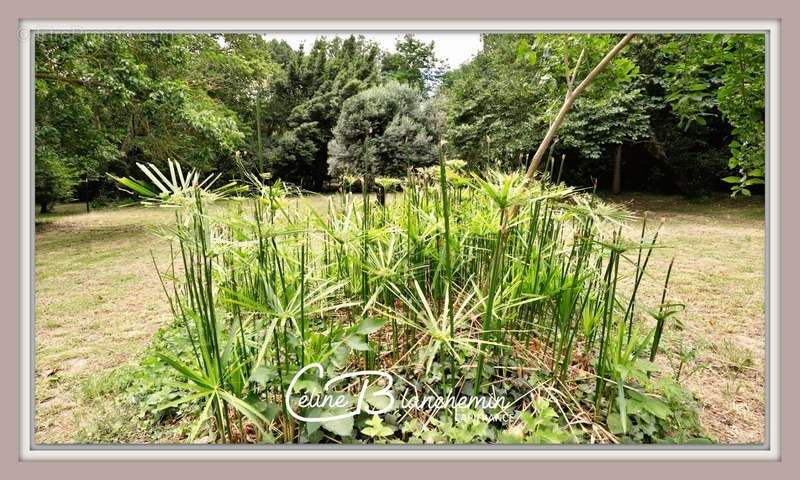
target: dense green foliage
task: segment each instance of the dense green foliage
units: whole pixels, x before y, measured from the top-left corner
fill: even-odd
[[[105,174],[130,175],[138,161],[164,166],[170,157],[206,173],[217,172],[230,179],[241,176],[242,169],[270,173],[272,177],[317,191],[365,151],[373,152],[375,173],[398,175],[411,165],[428,163],[440,138],[448,141],[454,154],[476,169],[486,165],[521,167],[528,161],[561,104],[570,81],[583,78],[617,39],[616,35],[485,34],[481,51],[470,61],[448,73],[432,47],[408,34],[399,38],[394,52],[382,51],[377,44],[361,36],[322,38],[295,50],[286,43],[251,34],[39,34],[36,38],[36,201],[45,209],[78,193],[84,200],[115,193]],[[638,35],[579,98],[560,131],[546,168],[572,185],[588,186],[597,178],[601,189],[608,187],[613,172],[627,189],[680,191],[691,196],[732,184],[734,193],[747,194],[764,179],[764,35],[681,35]],[[363,148],[366,113],[356,106],[382,109],[372,129],[381,133]],[[402,90],[407,98],[399,114],[385,102]],[[611,161],[622,153],[622,162]]]
[[[409,85],[423,92],[430,93],[437,89],[446,70],[446,65],[436,57],[433,43],[426,44],[418,40],[411,34],[407,34],[397,40],[396,45],[396,52],[385,54],[382,64],[382,72],[392,79]]]
[[[728,167],[736,173],[723,180],[732,184],[733,193],[750,194],[748,187],[763,183],[765,168],[765,35],[725,34],[675,36],[663,48],[673,61],[666,68],[667,99],[686,127],[707,125],[709,117],[720,115],[732,128],[732,139],[729,144],[730,156]]]
[[[136,160],[147,160],[162,163],[171,158],[185,162],[204,170],[218,168],[222,158],[231,158],[244,139],[236,113],[209,92],[210,78],[206,73],[219,46],[212,37],[200,35],[102,35],[44,34],[36,37],[36,135],[37,169],[46,177],[59,180],[42,183],[59,188],[37,190],[37,199],[44,209],[53,201],[68,198],[78,178],[99,179],[107,172],[127,173]]]
[[[358,94],[345,102],[338,121],[333,131],[334,137],[329,146],[329,173],[335,177],[362,174],[366,171],[373,176],[403,176],[409,168],[427,166],[435,161],[437,133],[435,121],[437,114],[431,109],[432,102],[423,102],[420,93],[412,87],[393,82],[375,87]]]
[[[577,101],[560,132],[553,154],[555,160],[565,157],[564,179],[576,185],[591,185],[591,179],[601,178],[601,187],[609,187],[615,146],[625,145],[631,152],[625,164],[633,177],[626,184],[632,189],[675,190],[692,196],[725,186],[721,179],[734,184],[734,192],[742,192],[763,180],[764,150],[764,47],[762,35],[638,35]],[[558,108],[582,50],[585,54],[576,78],[581,79],[608,49],[614,37],[610,35],[484,35],[484,48],[473,61],[445,75],[444,91],[450,105],[447,137],[466,161],[519,166],[533,153]],[[731,168],[739,175],[729,177]]]
[[[471,162],[483,160],[508,165],[516,165],[535,150],[564,98],[570,77],[583,78],[615,43],[616,38],[610,35],[555,36],[546,34],[532,35],[489,34],[484,36],[484,48],[473,61],[448,74],[445,80],[445,94],[449,103],[448,139],[463,158]],[[637,83],[638,69],[627,57],[621,56],[615,59],[607,74],[603,75],[580,97],[562,129],[560,144],[586,158],[599,158],[606,145],[640,138],[647,133],[647,101]],[[579,66],[576,61],[583,49],[584,55]]]
[[[328,163],[328,144],[333,137],[333,130],[344,102],[359,92],[379,83],[380,75],[380,51],[376,45],[361,38],[351,37],[345,40],[337,38],[332,40],[318,39],[307,54],[302,51],[290,53],[288,62],[284,66],[285,75],[276,85],[275,94],[262,110],[269,111],[272,118],[266,134],[270,171],[277,177],[304,187],[319,190],[327,177]]]

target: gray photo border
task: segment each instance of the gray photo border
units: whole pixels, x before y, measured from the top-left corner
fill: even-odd
[[[764,445],[670,446],[599,445],[520,447],[499,445],[483,446],[334,446],[318,445],[288,446],[156,445],[34,445],[35,342],[34,319],[34,277],[33,272],[35,244],[33,177],[33,57],[35,34],[41,32],[181,31],[185,32],[232,31],[316,31],[333,32],[408,31],[570,31],[601,32],[605,31],[670,32],[730,31],[766,34],[767,42],[767,170],[769,179],[779,179],[779,106],[775,94],[778,90],[780,43],[780,23],[767,20],[637,21],[497,21],[322,21],[240,22],[222,21],[49,21],[27,20],[20,22],[20,99],[28,101],[28,108],[22,110],[21,153],[21,182],[23,200],[20,211],[20,227],[23,288],[21,292],[21,366],[23,370],[21,389],[21,457],[25,460],[249,460],[255,459],[376,460],[418,459],[479,460],[495,459],[586,460],[773,460],[778,458],[780,413],[778,401],[779,355],[778,289],[778,182],[768,180],[766,188],[765,288],[766,320],[765,404],[766,412]]]

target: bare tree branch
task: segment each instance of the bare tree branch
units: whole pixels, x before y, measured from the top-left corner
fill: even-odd
[[[563,122],[568,112],[577,98],[589,85],[597,76],[630,41],[634,35],[629,33],[624,36],[622,40],[611,50],[605,56],[573,91],[569,93],[539,146],[526,173],[526,182],[532,179],[542,160],[546,151],[557,131]]]

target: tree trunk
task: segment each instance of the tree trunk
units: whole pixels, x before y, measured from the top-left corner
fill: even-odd
[[[613,171],[612,190],[612,194],[616,195],[620,194],[621,190],[621,169],[622,147],[622,143],[617,146],[615,157],[614,160]]]
[[[86,212],[90,214],[90,204],[91,198],[90,200],[89,181],[89,176],[88,172],[89,171],[85,172],[85,202]]]
[[[256,93],[255,109],[256,117],[255,121],[256,121],[257,149],[257,160],[258,166],[257,166],[259,174],[264,173],[263,149],[261,133],[261,126],[260,103],[260,87]]]
[[[594,79],[629,42],[634,35],[630,33],[625,35],[621,41],[610,51],[606,55],[594,68],[574,90],[568,92],[565,100],[536,151],[526,174],[526,182],[531,180],[539,166],[549,145],[576,99],[588,86]],[[516,213],[516,206],[512,218]]]
[[[379,186],[378,190],[378,194],[377,196],[378,202],[381,207],[384,207],[386,203],[386,191],[385,187],[381,186]]]

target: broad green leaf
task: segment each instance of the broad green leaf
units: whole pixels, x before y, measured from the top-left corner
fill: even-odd
[[[304,416],[308,418],[320,418],[323,414],[321,409],[315,407],[306,410]],[[309,435],[317,431],[323,425],[319,422],[306,422],[306,430]]]
[[[319,382],[312,380],[302,379],[304,380],[299,380],[295,383],[294,388],[294,392],[300,392],[304,391],[311,395],[320,395],[323,393],[323,389]]]
[[[322,427],[330,432],[343,437],[347,437],[352,436],[354,424],[354,417],[348,417],[342,419],[331,421],[326,421],[321,423]],[[335,412],[327,412],[326,410],[325,415],[335,415]]]
[[[357,329],[357,334],[367,335],[373,333],[383,327],[387,320],[386,318],[374,317],[367,317],[360,322]]]
[[[276,417],[280,409],[277,405],[271,402],[263,400],[258,397],[254,395],[250,395],[244,400],[248,403],[255,409],[263,414],[268,420],[273,421]]]
[[[383,420],[377,415],[373,415],[373,417],[365,422],[367,426],[361,430],[361,433],[370,437],[376,438],[377,437],[386,437],[394,433],[394,428],[383,424]]]
[[[366,340],[362,336],[358,335],[352,335],[347,337],[345,341],[347,345],[351,347],[353,350],[362,351],[369,351],[370,349],[368,344]]]
[[[626,418],[626,423],[624,427],[623,426],[620,415],[616,413],[610,413],[607,418],[607,424],[611,432],[617,435],[625,434],[624,432],[628,431],[632,428],[632,424],[630,419]]]
[[[277,377],[277,372],[274,367],[269,366],[263,366],[256,367],[252,372],[249,378],[250,381],[255,383],[261,387],[265,387],[269,382]]]
[[[660,400],[649,396],[644,396],[641,400],[643,408],[655,416],[661,419],[666,419],[670,416],[671,411],[667,404]]]
[[[369,405],[379,410],[383,410],[389,406],[391,401],[389,397],[384,394],[375,395],[375,393],[384,388],[376,385],[370,385],[367,389],[365,395],[365,399]]]

